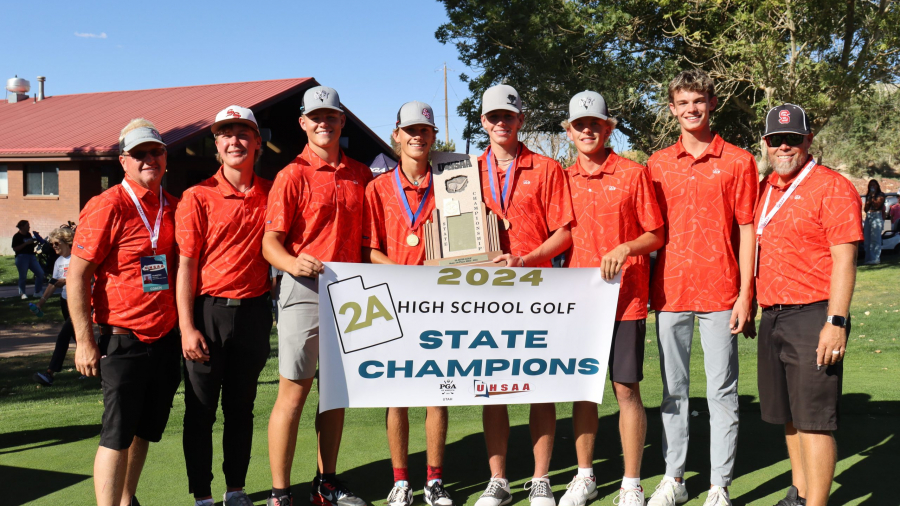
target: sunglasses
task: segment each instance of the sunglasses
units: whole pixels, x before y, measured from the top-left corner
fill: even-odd
[[[54,248],[59,247],[62,245],[58,242],[51,242],[50,245]]]
[[[158,147],[153,149],[147,150],[133,150],[124,154],[136,160],[142,160],[146,158],[148,154],[156,158],[161,157],[166,154],[166,149],[162,147]]]
[[[799,146],[805,141],[806,137],[799,134],[773,134],[765,137],[766,142],[769,147],[778,147],[784,144],[793,147]]]

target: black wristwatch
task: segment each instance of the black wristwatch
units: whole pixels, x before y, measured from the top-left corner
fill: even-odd
[[[837,326],[842,328],[845,327],[846,322],[846,318],[842,316],[836,315],[831,315],[826,318],[827,323],[831,323],[832,325]]]

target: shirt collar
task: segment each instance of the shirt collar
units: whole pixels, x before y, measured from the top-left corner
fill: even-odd
[[[148,193],[149,194],[154,197],[148,201],[158,202],[158,195],[153,195],[149,189],[142,186],[132,181],[127,175],[123,178],[124,180],[123,184],[127,184],[131,188],[135,195],[139,200],[144,200]],[[163,191],[160,186],[160,191]]]
[[[333,167],[327,163],[312,151],[312,150],[308,142],[300,156],[301,160],[305,162],[315,170],[330,170],[337,171],[345,167],[346,156],[341,148],[340,151],[340,162],[337,167]]]
[[[588,178],[593,177],[598,177],[602,174],[613,174],[617,166],[620,157],[614,152],[612,148],[603,148],[607,150],[607,156],[604,162],[596,173],[592,174],[585,169],[580,162],[580,157],[576,158],[576,173]]]
[[[801,164],[799,168],[784,185],[780,185],[780,179],[777,173],[773,171],[766,179],[767,183],[772,186],[777,190],[786,190],[798,176],[806,165],[811,160],[811,155],[808,155],[807,159]],[[808,175],[804,180],[799,183],[797,187],[803,186],[811,179]],[[812,169],[813,173],[818,167],[817,163]]]
[[[225,197],[232,196],[241,195],[245,196],[256,192],[258,187],[256,179],[257,176],[254,174],[250,188],[245,192],[239,192],[227,179],[224,175],[224,165],[222,165],[214,176],[217,190]]]
[[[721,157],[724,146],[724,141],[717,133],[713,132],[713,139],[700,156],[695,159],[700,160],[706,157]],[[678,152],[677,157],[686,156],[693,156],[687,152],[683,145],[681,135],[676,144]]]
[[[413,190],[426,189],[431,185],[432,175],[432,169],[429,163],[426,175],[422,182],[419,186],[413,185],[408,179],[405,174],[401,169],[401,165],[400,162],[394,170],[399,171],[399,179],[404,190]],[[392,174],[391,177],[395,177]]]
[[[534,153],[523,143],[519,142],[519,149],[518,160],[515,161],[517,169],[528,168],[533,168],[533,157]],[[490,150],[488,149],[478,158],[483,162],[481,168],[482,170],[487,171],[487,164],[486,166],[487,155]],[[505,172],[504,170],[499,172]]]

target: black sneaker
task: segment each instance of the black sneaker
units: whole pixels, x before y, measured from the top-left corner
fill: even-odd
[[[54,380],[52,376],[46,373],[38,372],[31,377],[38,383],[47,386],[52,386]]]
[[[350,491],[343,483],[338,480],[321,480],[318,476],[311,482],[310,502],[315,506],[366,506],[366,502]]]
[[[443,487],[441,481],[437,481],[432,485],[430,486],[426,484],[424,488],[424,497],[427,504],[431,506],[454,506],[454,503],[448,492]]]
[[[795,486],[791,486],[788,490],[786,497],[778,502],[775,506],[806,506],[806,499],[800,498],[798,490]]]
[[[130,506],[141,506],[139,502],[136,497],[137,496],[133,496],[131,497]]]

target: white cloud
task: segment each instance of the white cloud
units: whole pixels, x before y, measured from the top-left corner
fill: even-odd
[[[101,34],[87,33],[82,33],[76,32],[73,34],[77,37],[84,38],[93,38],[106,39],[108,35],[104,32],[99,33]]]

